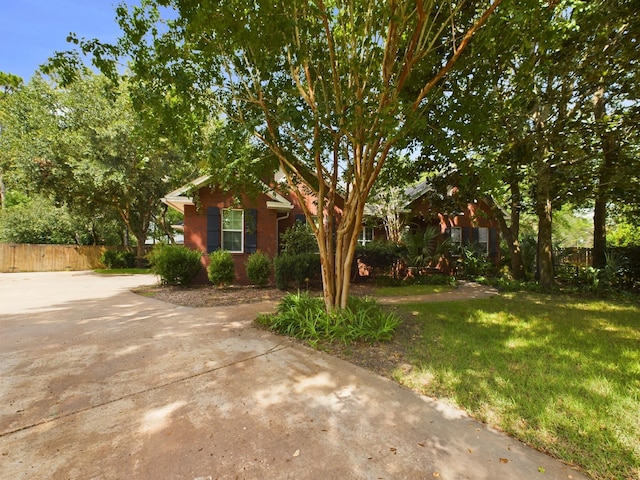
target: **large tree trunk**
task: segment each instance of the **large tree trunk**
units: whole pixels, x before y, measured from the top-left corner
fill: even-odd
[[[617,142],[612,132],[607,131],[606,119],[605,90],[601,83],[593,97],[594,109],[594,118],[601,142],[602,150],[602,158],[598,173],[595,195],[594,222],[593,268],[602,268],[606,267],[606,248],[607,244],[606,233],[607,205],[615,168],[618,162],[618,147]]]
[[[538,220],[538,266],[539,282],[543,287],[547,288],[552,286],[554,282],[554,270],[552,240],[552,213],[551,190],[551,171],[549,163],[543,158],[540,162],[537,178],[536,205]]]
[[[535,203],[538,220],[537,265],[537,277],[541,286],[548,288],[554,284],[554,271],[552,237],[552,198],[551,194],[552,184],[552,175],[550,161],[550,150],[545,133],[546,123],[549,113],[549,107],[537,103],[533,116],[536,134],[535,141],[536,169],[537,167],[536,178],[537,182],[536,187]]]
[[[140,235],[136,233],[136,267],[141,268],[145,267],[146,261],[145,262],[146,250],[145,246],[146,238],[146,232]]]
[[[593,248],[592,267],[600,269],[606,267],[606,246],[607,242],[606,237],[606,200],[598,195],[595,200],[593,223],[594,227],[593,232],[594,237]]]
[[[499,223],[501,233],[505,240],[508,246],[510,255],[510,268],[512,276],[516,280],[524,280],[526,277],[519,238],[520,218],[520,198],[518,185],[512,185],[511,191],[512,191],[510,206],[511,211],[508,213],[502,210],[491,196],[484,199],[491,208],[494,217]],[[507,214],[510,218],[510,224],[507,224],[506,218]]]

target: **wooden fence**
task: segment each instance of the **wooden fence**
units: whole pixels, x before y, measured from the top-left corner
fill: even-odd
[[[33,272],[90,270],[103,267],[99,259],[103,252],[108,249],[120,249],[123,247],[92,246],[15,244],[0,243],[0,272]]]
[[[558,259],[558,263],[563,264],[572,264],[572,265],[588,267],[593,264],[593,248],[583,248],[569,247],[567,248],[563,248],[556,252],[556,258]]]

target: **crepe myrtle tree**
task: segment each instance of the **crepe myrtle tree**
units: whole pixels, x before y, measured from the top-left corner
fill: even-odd
[[[109,66],[108,57],[129,58],[131,72],[139,82],[146,82],[145,105],[171,114],[175,130],[193,129],[184,137],[193,137],[193,131],[211,120],[211,115],[224,120],[230,128],[251,133],[254,142],[275,158],[292,193],[298,196],[318,243],[321,260],[325,303],[328,311],[346,307],[350,284],[350,271],[362,222],[364,205],[384,165],[392,169],[409,134],[441,81],[463,53],[475,32],[486,22],[501,1],[398,0],[208,0],[143,0],[140,6],[118,6],[117,17],[124,34],[115,46],[75,40],[85,52],[93,52],[97,63]],[[421,87],[409,100],[401,94],[409,77],[420,74]],[[310,193],[317,199],[317,223],[304,199]],[[214,161],[213,169],[226,168]]]

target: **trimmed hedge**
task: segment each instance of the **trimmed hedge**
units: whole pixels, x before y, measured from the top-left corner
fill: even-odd
[[[278,289],[284,290],[292,286],[297,287],[305,286],[310,282],[314,282],[321,274],[321,269],[320,256],[315,253],[310,253],[292,254],[284,253],[275,257],[274,261],[276,285]]]
[[[264,286],[268,284],[272,269],[272,262],[268,255],[260,251],[257,251],[250,255],[246,263],[246,271],[248,279],[253,285]]]
[[[183,246],[159,244],[155,246],[148,256],[152,272],[160,276],[162,283],[168,285],[189,285],[202,268],[201,259],[202,255],[201,251],[191,250]]]
[[[233,283],[235,276],[235,266],[232,254],[228,251],[224,250],[217,250],[209,254],[210,263],[207,270],[209,280],[216,286],[220,286],[229,285]]]
[[[136,259],[135,253],[129,251],[107,250],[100,256],[100,262],[104,264],[107,269],[116,269],[133,268],[135,267]]]

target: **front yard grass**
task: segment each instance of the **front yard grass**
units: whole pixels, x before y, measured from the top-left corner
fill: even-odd
[[[147,274],[151,274],[153,273],[150,269],[146,268],[116,268],[112,269],[95,269],[94,272],[99,274],[112,275]]]
[[[425,295],[446,292],[453,290],[455,287],[447,285],[412,284],[414,285],[377,287],[375,291],[375,296],[383,297],[386,296],[402,296]]]
[[[471,415],[569,463],[579,465],[595,479],[640,479],[640,309],[637,305],[555,296],[521,293],[471,301],[413,304],[402,306],[421,323],[422,334],[410,350],[412,369],[397,369],[393,375],[397,381],[427,395],[448,399],[468,411]]]

